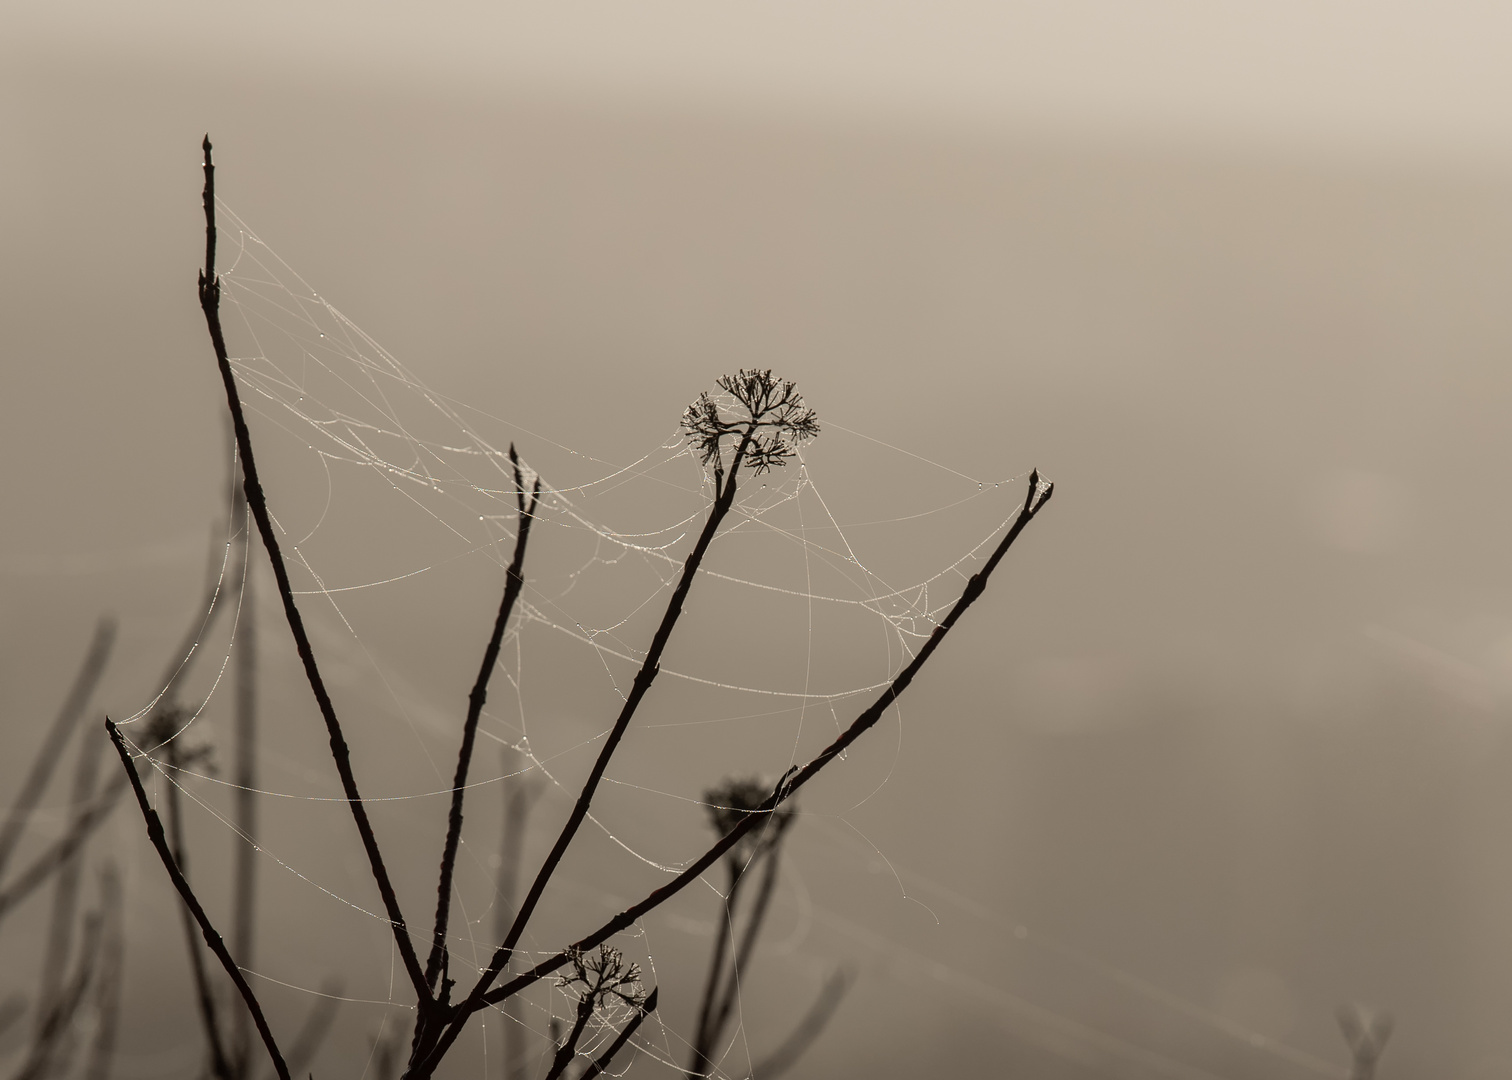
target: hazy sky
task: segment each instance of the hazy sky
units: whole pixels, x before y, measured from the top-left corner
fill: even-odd
[[[484,410],[497,445],[513,440],[556,483],[581,483],[657,450],[689,399],[727,367],[768,364],[797,379],[830,428],[811,452],[815,481],[868,563],[922,578],[981,536],[1001,498],[974,488],[1040,466],[1060,485],[1054,502],[904,714],[806,796],[775,928],[745,1000],[751,1047],[773,1046],[831,964],[853,964],[858,986],[800,1075],[923,1075],[933,1070],[1063,1076],[1304,1077],[1318,1072],[1234,1038],[1226,1023],[1342,1065],[1331,1009],[1355,996],[1396,1009],[1399,1025],[1381,1075],[1512,1076],[1501,1038],[1512,999],[1512,787],[1512,577],[1507,568],[1512,252],[1512,18],[1500,5],[1352,3],[440,5],[11,4],[0,13],[0,437],[7,513],[0,516],[0,699],[12,745],[30,748],[100,610],[121,617],[121,650],[96,704],[122,714],[141,708],[200,599],[207,532],[224,512],[223,410],[192,288],[200,255],[198,139],[216,138],[222,197],[317,289],[434,388]],[[343,706],[366,717],[358,764],[376,792],[434,791],[497,582],[496,565],[475,557],[351,599],[357,645],[328,608],[315,616]],[[452,551],[349,473],[327,474],[265,413],[274,509],[315,534],[306,551],[329,582],[368,582],[449,559]],[[605,813],[671,862],[699,835],[686,807],[734,758],[781,769],[789,745],[763,728],[638,730]],[[130,863],[132,1026],[121,1076],[193,1071],[183,960],[161,878],[125,814],[111,835]],[[305,988],[340,970],[351,998],[384,998],[389,958],[372,922],[284,871],[268,870],[264,974]],[[322,737],[264,588],[269,790],[330,794]],[[341,896],[371,903],[347,823],[325,803],[268,799],[269,849]],[[613,689],[567,654],[541,666],[532,740],[559,751],[565,777],[613,707]],[[686,1029],[709,915],[706,895],[647,928],[673,1025]],[[407,866],[406,901],[421,911],[441,820],[434,799],[386,808],[379,825]],[[352,1003],[316,1076],[358,1076],[382,1008]],[[583,860],[550,915],[573,928],[630,889]],[[593,502],[606,517],[664,527],[701,505],[673,483],[664,501]],[[859,686],[886,651],[833,635],[837,680]],[[712,603],[676,660],[723,671]],[[540,534],[540,589],[572,567],[574,533]],[[293,1025],[305,998],[268,985],[277,1023]],[[777,662],[731,681],[786,686],[797,669]],[[655,590],[633,576],[602,593],[606,609]],[[193,826],[205,852],[222,852],[226,833],[207,815]],[[0,944],[25,972],[31,955],[18,922]],[[669,697],[658,718],[688,724],[701,702]],[[480,803],[477,845],[491,852],[494,803]],[[205,713],[207,738],[225,737],[224,694]]]
[[[1126,2],[789,2],[713,5],[689,2],[521,4],[443,3],[420,8],[395,3],[214,5],[152,2],[131,5],[22,3],[9,4],[6,19],[12,48],[47,42],[70,51],[183,58],[199,51],[269,66],[290,63],[343,78],[419,79],[483,88],[538,81],[582,95],[641,95],[720,106],[734,102],[809,115],[830,110],[915,122],[1022,123],[1192,134],[1234,142],[1302,143],[1315,150],[1360,148],[1461,153],[1505,159],[1512,150],[1512,120],[1502,106],[1512,89],[1505,59],[1512,23],[1504,5],[1453,0],[1437,3],[1284,0],[1261,5],[1185,0]]]

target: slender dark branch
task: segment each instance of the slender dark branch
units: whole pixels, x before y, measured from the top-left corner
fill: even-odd
[[[214,268],[215,220],[212,150],[208,135],[203,142],[205,179],[204,198],[207,237],[206,266],[199,276],[199,296],[224,386],[241,461],[245,495],[273,569],[288,624],[309,683],[327,729],[332,755],[402,959],[419,1001],[430,1001],[431,995],[352,770],[349,749],[319,668],[299,611],[257,471],[250,435],[225,342],[219,313],[220,283]]]
[[[76,727],[107,663],[115,632],[115,621],[104,617],[97,625],[93,639],[65,700],[44,738],[15,802],[10,809],[0,830],[0,874],[2,874],[62,754],[63,747]]]
[[[630,1040],[645,1018],[656,1010],[659,988],[653,988],[643,1005],[627,1023],[607,1050],[602,1054],[579,1076],[577,1080],[593,1080],[607,1070],[614,1058]]]
[[[78,816],[68,832],[46,848],[0,892],[0,918],[12,908],[45,882],[56,872],[65,867],[94,831],[109,815],[126,786],[125,779],[117,777],[110,781],[89,808]]]
[[[751,1080],[776,1080],[800,1059],[831,1019],[848,989],[852,979],[850,972],[840,969],[831,974],[826,980],[812,1006],[788,1038],[772,1053],[757,1063],[752,1069]]]
[[[1026,526],[1035,518],[1053,496],[1053,485],[1047,484],[1039,491],[1037,470],[1030,478],[1029,494],[1021,511],[982,569],[970,578],[960,598],[911,661],[870,707],[863,711],[841,735],[813,759],[784,778],[763,804],[747,815],[680,874],[569,947],[539,963],[508,982],[483,994],[478,1002],[470,999],[459,1004],[459,1010],[475,1011],[504,1000],[567,964],[573,952],[592,948],[625,929],[700,878],[740,840],[867,731],[904,692],[958,620],[984,592],[988,579]],[[450,1026],[441,1047],[449,1046],[460,1031],[460,1018]]]
[[[219,1015],[204,959],[200,937],[196,932],[196,918],[185,902],[179,906],[198,1010],[210,1057],[211,1074],[221,1080],[232,1080],[232,1071],[222,1035]],[[188,859],[183,833],[181,803],[177,782],[171,774],[167,791],[167,828],[170,852],[182,878],[188,887]],[[176,739],[165,744],[163,749],[170,774],[178,771],[180,759],[177,750],[180,744]]]
[[[174,885],[198,924],[205,941],[217,958],[243,998],[271,1058],[279,1080],[290,1080],[290,1074],[257,999],[179,868],[168,846],[161,820],[148,801],[145,791],[117,726],[107,717],[106,726],[130,783],[147,826],[148,835]]]
[[[432,991],[441,972],[451,904],[454,868],[463,824],[463,802],[479,719],[487,698],[487,688],[497,662],[507,623],[524,584],[523,563],[531,526],[540,499],[541,481],[537,476],[528,504],[525,499],[522,473],[515,448],[512,443],[509,450],[520,507],[518,527],[512,560],[506,572],[506,582],[496,620],[471,692],[453,784],[448,827],[440,869],[432,945],[426,968],[426,984]]]

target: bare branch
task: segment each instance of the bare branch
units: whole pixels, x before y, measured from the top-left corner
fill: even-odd
[[[527,503],[522,473],[515,448],[512,443],[509,450],[519,502],[519,522],[512,560],[507,570],[505,587],[493,629],[471,693],[453,784],[448,829],[439,875],[437,905],[431,950],[426,969],[426,982],[433,992],[442,967],[452,895],[453,874],[463,823],[463,802],[479,719],[487,697],[487,688],[497,661],[508,621],[523,586],[523,563],[531,526],[540,499],[541,481],[538,475]]]
[[[332,755],[402,959],[419,1001],[431,1001],[430,992],[353,773],[349,749],[305,630],[257,472],[250,436],[224,338],[219,312],[220,281],[215,272],[214,260],[216,241],[214,173],[209,136],[203,141],[205,182],[203,198],[206,221],[206,265],[199,275],[199,297],[225,390],[242,466],[244,492],[271,563],[288,623],[308,681],[327,729]]]
[[[179,868],[168,845],[161,820],[150,804],[122,736],[114,722],[107,718],[106,726],[128,778],[147,826],[148,835],[175,887],[192,913],[206,943],[215,955],[243,998],[273,1062],[279,1080],[290,1080],[289,1071],[254,993],[248,984]]]
[[[784,777],[760,807],[737,822],[731,831],[667,883],[569,947],[544,960],[496,989],[486,989],[503,964],[491,965],[473,993],[454,1008],[452,1018],[431,1051],[410,1067],[411,1078],[427,1077],[459,1035],[470,1014],[503,1001],[568,963],[573,953],[599,945],[625,929],[700,878],[748,834],[871,727],[905,691],[966,610],[982,595],[990,578],[1012,545],[1053,496],[1054,484],[1040,482],[1037,469],[1029,477],[1028,492],[1016,518],[981,569],[969,579],[958,600],[912,660],[866,710],[820,754]]]

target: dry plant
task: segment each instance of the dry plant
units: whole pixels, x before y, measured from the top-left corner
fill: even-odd
[[[785,806],[775,811],[726,853],[722,919],[715,929],[710,961],[686,1074],[689,1080],[712,1075],[722,1054],[715,1052],[724,1044],[736,1011],[741,979],[748,967],[776,889],[782,843],[798,812],[794,806]],[[830,973],[811,1007],[780,1047],[754,1064],[750,1076],[774,1080],[793,1066],[826,1026],[851,983],[851,974],[843,968]],[[723,836],[760,809],[773,784],[756,777],[731,777],[705,793],[705,802],[715,834]],[[743,886],[752,878],[759,878],[754,897]]]
[[[733,509],[743,479],[783,465],[820,427],[794,385],[763,370],[744,370],[718,379],[719,397],[704,392],[684,413],[682,425],[687,441],[709,471],[713,500],[632,683],[563,827],[512,913],[486,966],[479,972],[453,972],[447,933],[464,800],[477,727],[501,641],[521,591],[527,544],[540,497],[540,480],[527,487],[518,456],[511,446],[519,525],[502,597],[464,718],[438,877],[436,912],[430,932],[417,948],[363,800],[343,728],[304,624],[263,488],[220,318],[221,283],[216,273],[214,169],[209,138],[204,139],[206,254],[198,294],[227,398],[248,507],[268,556],[293,642],[329,738],[331,754],[415,1004],[415,1022],[403,1075],[409,1080],[429,1079],[475,1016],[501,1005],[550,976],[577,996],[574,1021],[555,1051],[550,1075],[562,1077],[579,1057],[587,1061],[580,1076],[595,1076],[609,1067],[656,1005],[657,989],[641,986],[639,973],[609,942],[723,862],[762,850],[784,826],[788,801],[877,722],[908,687],[968,608],[980,597],[1007,551],[1050,499],[1054,488],[1031,473],[1026,498],[1016,517],[950,610],[884,690],[822,752],[749,797],[740,814],[720,823],[720,838],[670,880],[577,940],[505,978],[520,941],[553,875],[586,818],[606,770],[659,673],[661,661],[708,550]],[[238,991],[279,1077],[291,1076],[291,1064],[264,1018],[258,999],[194,893],[161,820],[137,775],[131,752],[116,725],[106,721],[155,848],[205,942]],[[596,1022],[594,1045],[608,1043],[596,1056],[582,1049],[583,1034]],[[458,978],[471,980],[459,993]]]
[[[1390,1013],[1374,1011],[1357,1004],[1337,1009],[1336,1019],[1351,1053],[1351,1064],[1348,1076],[1350,1080],[1374,1080],[1377,1065],[1394,1027],[1394,1019]]]

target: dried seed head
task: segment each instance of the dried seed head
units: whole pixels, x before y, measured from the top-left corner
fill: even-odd
[[[731,465],[746,464],[757,474],[784,464],[802,442],[818,436],[820,429],[815,411],[806,407],[793,382],[775,379],[770,370],[742,369],[733,375],[722,376],[715,382],[721,393],[716,396],[704,391],[685,411],[680,422],[688,444],[698,455],[703,465],[724,469],[723,454],[727,444],[732,454]]]
[[[633,1008],[640,1009],[646,1001],[646,991],[640,980],[640,969],[636,963],[626,963],[620,950],[608,945],[600,945],[594,953],[585,954],[577,948],[569,950],[568,957],[573,971],[557,978],[556,985],[560,988],[574,990],[580,1002],[596,1008],[608,1006],[612,997]]]

